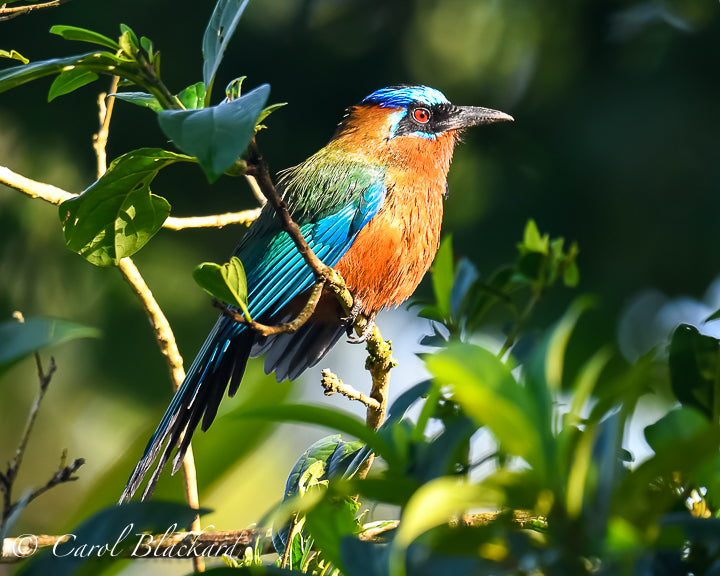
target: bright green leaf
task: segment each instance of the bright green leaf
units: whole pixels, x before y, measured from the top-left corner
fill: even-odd
[[[56,25],[50,28],[50,33],[58,35],[67,40],[80,41],[101,45],[114,51],[118,51],[121,47],[117,42],[103,35],[93,31],[78,27],[62,25]]]
[[[0,370],[4,369],[18,361],[44,348],[60,344],[77,338],[96,338],[100,336],[100,332],[94,328],[62,320],[45,318],[28,318],[21,322],[14,320],[0,324]]]
[[[537,225],[534,220],[530,219],[527,223],[524,232],[523,245],[528,251],[541,253],[543,254],[547,254],[549,249],[549,238],[547,235],[543,236],[540,235]]]
[[[18,60],[24,64],[29,63],[29,59],[26,58],[19,53],[15,50],[5,51],[7,50],[0,50],[0,57],[4,58],[8,58]]]
[[[194,271],[193,276],[197,284],[216,298],[231,305],[241,308],[249,320],[251,320],[247,309],[247,283],[244,268],[239,258],[233,256],[230,262],[220,265],[208,262],[200,264]]]
[[[249,0],[218,0],[204,34],[202,48],[204,61],[203,66],[203,80],[207,90],[206,106],[208,104],[216,73],[228,44]]]
[[[480,425],[486,425],[493,433],[504,449],[511,454],[523,457],[542,471],[545,464],[539,451],[540,444],[537,417],[526,390],[516,382],[508,367],[486,349],[467,344],[456,343],[426,358],[427,367],[439,385],[452,387],[454,391],[453,399]]]
[[[193,161],[189,157],[158,149],[140,149],[128,153],[113,161],[105,174],[80,195],[64,202],[59,207],[59,215],[63,225],[65,240],[69,249],[80,254],[91,263],[100,266],[118,265],[119,260],[136,252],[159,230],[170,212],[170,205],[164,198],[151,194],[149,185],[160,169],[179,161]]]
[[[415,493],[403,510],[402,518],[390,547],[389,572],[391,576],[405,576],[405,554],[407,549],[416,538],[432,528],[445,524],[459,514],[473,508],[485,507],[496,508],[502,504],[503,493],[482,484],[469,483],[465,480],[454,477],[441,477],[422,485]]]
[[[48,103],[57,97],[71,92],[98,79],[98,75],[92,71],[75,68],[71,68],[58,75],[53,82],[49,90],[48,97]]]
[[[269,85],[264,84],[236,100],[211,107],[197,110],[164,110],[158,114],[158,121],[163,131],[180,150],[197,158],[209,181],[213,182],[238,159],[245,150],[254,133],[257,120],[269,94]]]
[[[204,104],[204,100],[206,92],[205,86],[202,82],[198,82],[182,90],[177,96],[186,109],[195,109],[202,108]]]

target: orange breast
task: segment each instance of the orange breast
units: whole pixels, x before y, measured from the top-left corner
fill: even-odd
[[[349,289],[360,302],[364,314],[372,316],[385,307],[397,306],[410,297],[429,268],[439,245],[446,179],[456,139],[455,132],[448,132],[434,140],[415,137],[401,137],[383,141],[381,146],[374,140],[375,157],[382,148],[382,158],[387,168],[385,184],[388,191],[384,205],[376,215],[359,233],[355,241],[335,267],[343,276]],[[345,137],[350,148],[371,154],[370,141],[360,138],[360,132],[349,131]]]

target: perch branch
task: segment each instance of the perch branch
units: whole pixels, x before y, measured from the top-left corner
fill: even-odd
[[[248,326],[253,330],[265,336],[283,333],[294,333],[307,322],[315,310],[321,296],[324,282],[319,282],[315,284],[308,300],[304,307],[292,321],[273,326],[265,325],[255,321],[248,321],[240,311],[230,307],[226,303],[216,300],[213,301],[213,305],[221,310],[223,314],[231,318],[235,321]]]
[[[37,10],[55,7],[59,6],[64,3],[70,0],[52,0],[48,2],[38,3],[16,7],[9,7],[5,4],[0,5],[0,21],[5,21],[30,12]]]
[[[271,179],[267,165],[260,152],[255,139],[249,143],[246,173],[255,178],[263,194],[278,215],[285,231],[290,235],[302,257],[313,272],[317,282],[324,281],[328,290],[336,296],[346,314],[350,314],[353,304],[353,297],[348,290],[341,276],[331,268],[325,265],[313,252],[304,238],[298,225],[292,220],[287,205],[279,195]],[[378,328],[374,328],[367,340],[368,360],[365,367],[371,374],[373,383],[370,397],[378,402],[378,407],[368,406],[366,419],[368,426],[377,429],[385,418],[390,371],[396,364],[391,355],[392,350],[390,342],[385,342]],[[361,335],[369,320],[361,315],[357,315],[353,326],[357,334]]]

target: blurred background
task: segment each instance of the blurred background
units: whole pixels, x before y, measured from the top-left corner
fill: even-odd
[[[720,114],[716,111],[720,89],[720,4],[706,0],[590,0],[558,3],[548,0],[268,0],[251,2],[228,49],[216,83],[216,102],[228,80],[247,74],[246,88],[269,82],[272,102],[290,103],[271,117],[258,141],[273,172],[298,163],[326,143],[345,108],[381,86],[416,82],[440,89],[455,103],[497,108],[514,115],[516,123],[471,130],[457,150],[450,174],[443,233],[453,235],[456,255],[469,257],[484,275],[513,258],[527,218],[534,218],[542,232],[579,242],[581,281],[577,292],[559,290],[543,303],[535,323],[547,327],[579,292],[599,295],[599,305],[582,337],[584,348],[615,340],[630,360],[664,340],[676,321],[698,322],[720,306],[720,288],[712,283],[720,271]],[[77,482],[57,488],[29,506],[13,532],[64,533],[94,511],[114,502],[169,400],[170,380],[143,312],[116,270],[95,268],[65,248],[56,208],[0,186],[0,318],[7,321],[15,309],[28,316],[54,316],[101,328],[103,339],[77,341],[52,351],[59,365],[27,452],[18,487],[45,481],[55,471],[61,451],[88,459]],[[82,26],[116,38],[121,22],[151,39],[162,53],[162,77],[174,93],[202,78],[201,39],[214,3],[131,0],[111,3],[73,0],[58,8],[0,23],[0,49],[15,49],[33,61],[91,50],[47,33],[53,23]],[[203,521],[220,529],[241,528],[258,519],[281,496],[286,475],[305,446],[328,431],[285,426],[280,429],[225,418],[195,439],[202,504],[218,510]],[[108,88],[108,78],[47,104],[48,78],[0,95],[0,164],[26,176],[78,193],[94,181],[95,163],[90,140],[97,129],[97,93]],[[225,261],[244,231],[238,226],[217,230],[162,231],[135,259],[173,327],[188,365],[216,317],[208,298],[194,283],[190,273],[200,261]],[[211,214],[253,207],[255,202],[242,179],[223,178],[211,187],[195,166],[174,166],[160,174],[152,190],[171,201],[174,216]],[[318,387],[320,367],[330,367],[350,384],[367,391],[363,347],[341,344],[317,369],[292,386],[263,376],[259,361],[251,365],[240,396],[258,402],[300,397],[357,410],[340,398],[324,399]],[[0,462],[10,459],[38,385],[33,363],[28,360],[0,377]],[[384,336],[392,338],[400,366],[393,373],[393,393],[423,378],[418,342],[429,327],[413,310],[392,311],[378,320]],[[108,158],[145,146],[168,147],[152,112],[119,102],[111,125]],[[180,477],[161,481],[157,497],[182,499]]]

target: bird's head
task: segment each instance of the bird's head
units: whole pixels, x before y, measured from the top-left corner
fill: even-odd
[[[382,149],[395,156],[402,156],[445,152],[448,162],[458,136],[462,130],[472,126],[513,120],[512,116],[496,110],[480,107],[454,105],[438,90],[425,86],[394,86],[377,90],[348,110],[335,135],[335,139],[344,140],[356,150],[365,149],[371,152]]]

